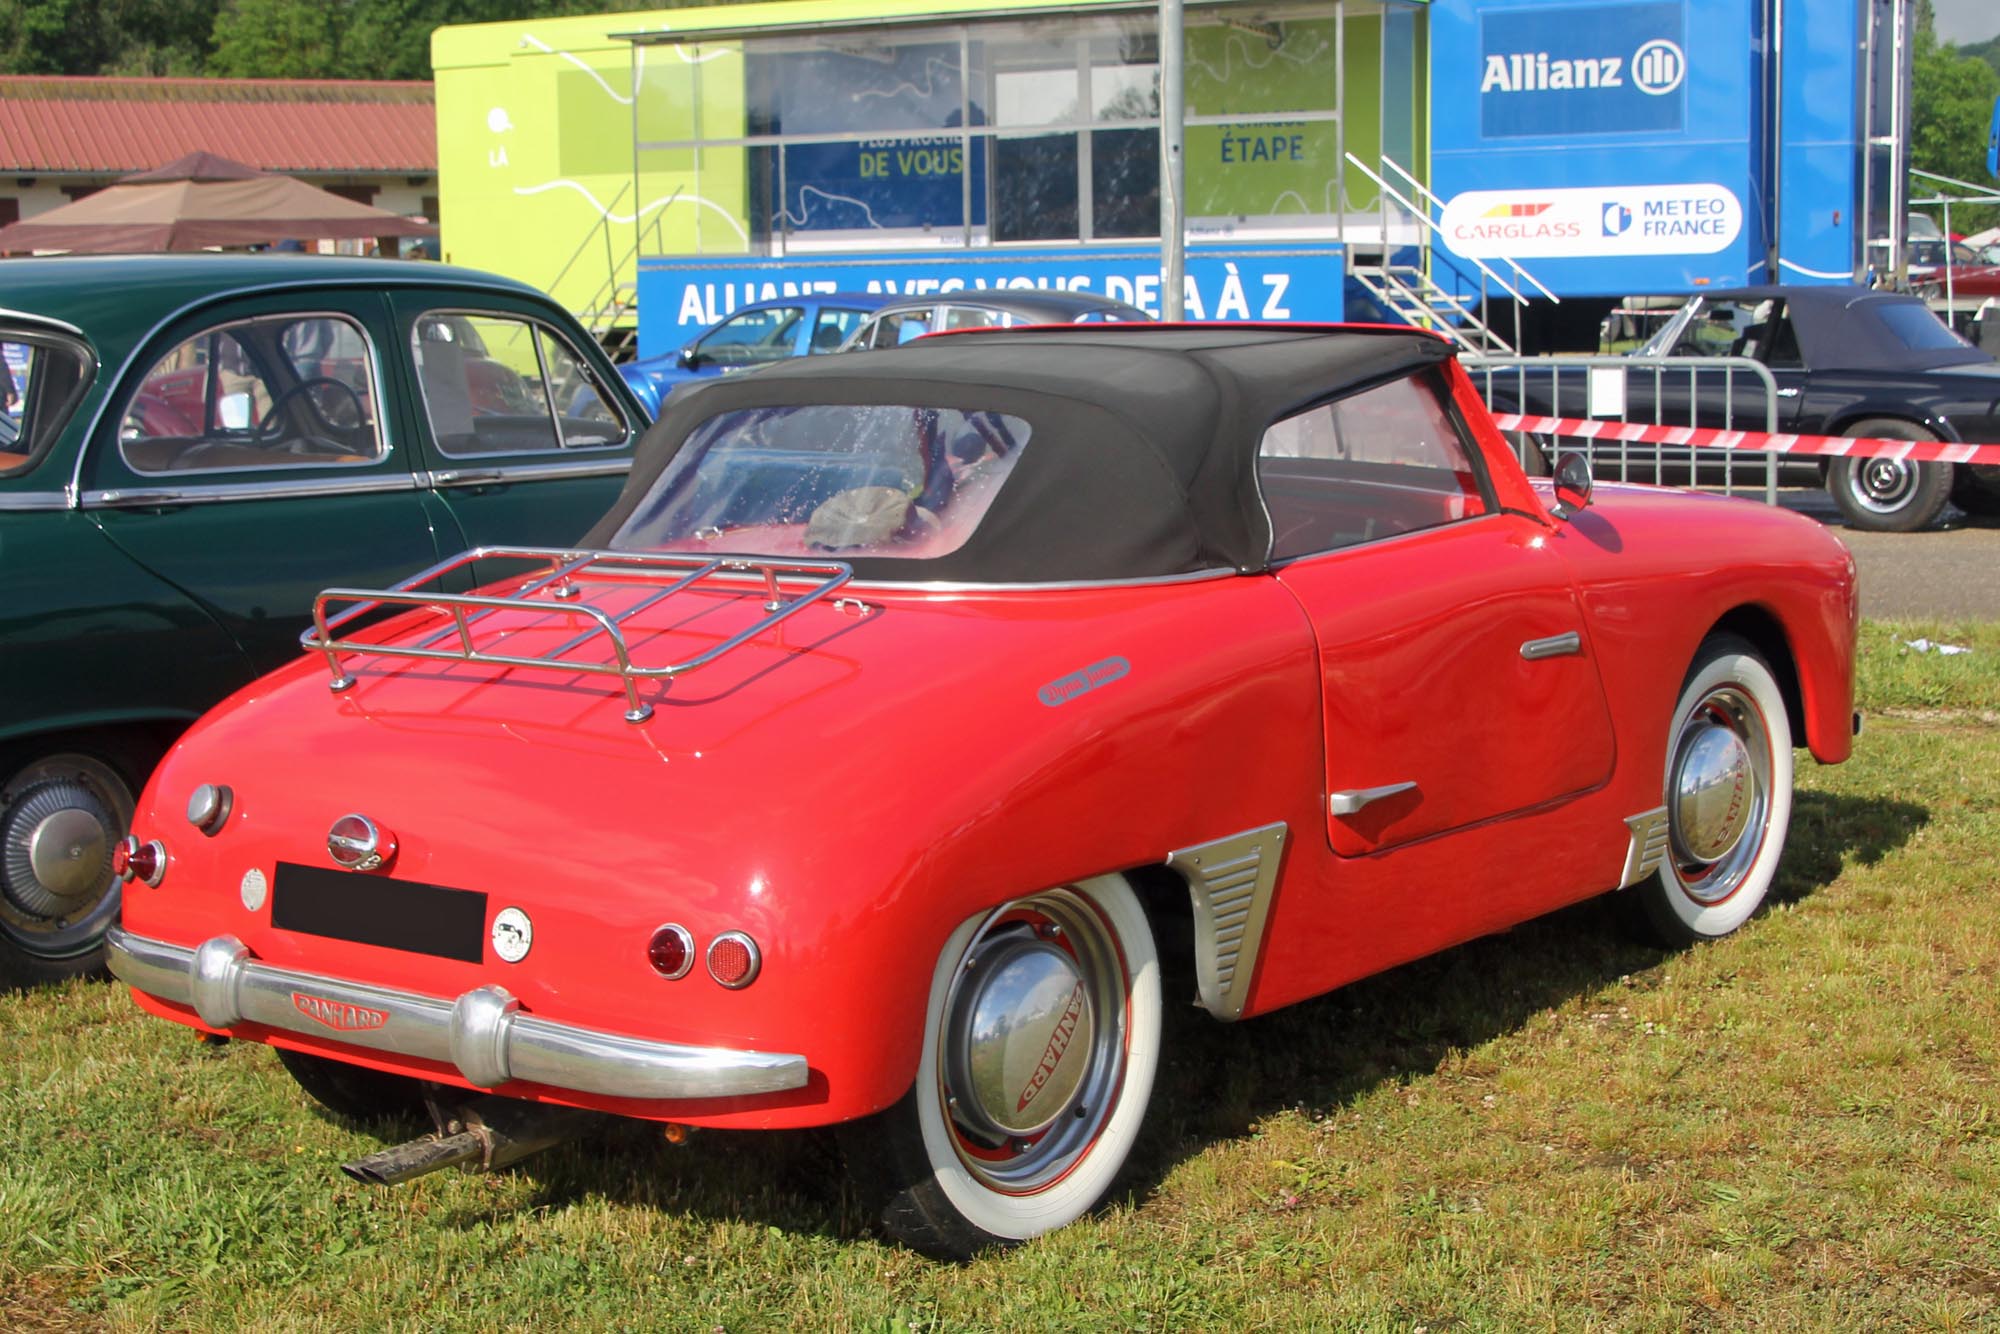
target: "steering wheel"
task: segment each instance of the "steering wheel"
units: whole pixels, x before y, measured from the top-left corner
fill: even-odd
[[[283,409],[294,399],[323,387],[334,389],[345,395],[352,409],[352,421],[334,421],[334,414],[325,410],[312,398],[306,399],[315,417],[328,426],[340,429],[353,429],[363,426],[367,419],[366,405],[360,395],[344,381],[329,377],[313,377],[299,380],[276,395],[255,434],[260,444],[276,441],[285,433]],[[344,446],[339,452],[349,452]]]

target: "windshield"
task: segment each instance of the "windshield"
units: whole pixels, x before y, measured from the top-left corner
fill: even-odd
[[[738,410],[720,415],[696,428],[613,539],[614,549],[753,554],[776,557],[851,556],[924,559],[955,551],[972,535],[1031,435],[1028,422],[1004,413],[916,406],[827,404]]]
[[[0,477],[25,472],[53,443],[87,386],[94,364],[81,344],[56,336],[0,329]]]

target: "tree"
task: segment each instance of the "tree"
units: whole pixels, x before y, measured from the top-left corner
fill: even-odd
[[[1912,133],[1910,163],[1913,168],[1976,183],[2000,186],[1986,170],[1986,155],[1995,98],[2000,95],[2000,74],[1988,63],[1949,44],[1940,45],[1928,26],[1920,26],[1914,56]],[[2000,223],[2000,205],[1966,205],[1952,209],[1953,230],[1970,233]],[[1912,182],[1911,195],[1920,197],[1934,192],[1920,177]]]
[[[190,75],[202,73],[210,50],[209,36],[222,0],[8,0],[0,5],[0,74],[97,74]]]

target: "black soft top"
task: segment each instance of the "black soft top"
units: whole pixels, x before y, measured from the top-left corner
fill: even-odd
[[[722,413],[766,407],[826,404],[903,405],[1006,412],[1030,423],[1031,441],[975,533],[958,550],[929,560],[855,558],[859,578],[890,581],[1047,582],[1153,577],[1217,568],[1258,569],[1268,560],[1269,527],[1254,481],[1258,441],[1268,424],[1310,406],[1447,360],[1449,344],[1425,332],[1370,328],[1110,324],[963,333],[919,339],[900,348],[791,360],[748,374],[726,377],[675,393],[641,443],[632,473],[617,503],[584,541],[606,547],[698,426]]]
[[[1930,316],[1926,303],[1917,296],[1849,285],[1769,285],[1707,291],[1701,294],[1706,301],[1733,300],[1749,302],[1782,298],[1805,366],[1812,370],[1908,371],[1991,361],[1990,355],[1973,346],[1913,346],[1884,314],[1896,307],[1914,308]]]

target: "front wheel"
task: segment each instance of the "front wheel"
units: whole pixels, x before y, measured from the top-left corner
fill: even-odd
[[[918,1075],[910,1093],[887,1111],[842,1128],[842,1140],[857,1184],[882,1194],[881,1223],[898,1240],[927,1253],[961,1259],[989,1246],[1019,1242],[1081,1218],[1106,1196],[1130,1153],[1146,1113],[1159,1056],[1162,1016],[1158,958],[1145,914],[1126,879],[1111,874],[1017,899],[965,923],[950,937],[933,971]]]
[[[1652,934],[1664,945],[1678,947],[1731,934],[1759,908],[1773,882],[1788,828],[1792,802],[1793,748],[1785,704],[1773,672],[1749,643],[1732,635],[1714,635],[1701,646],[1670,720],[1664,788],[1669,834],[1666,856],[1657,874],[1632,889]]]
[[[1866,531],[1911,532],[1927,529],[1937,520],[1952,492],[1953,465],[1935,462],[1919,462],[1875,454],[1831,459],[1826,484],[1834,502],[1850,526]],[[1854,423],[1843,432],[1846,437],[1918,441],[1929,441],[1935,438],[1914,423],[1890,419],[1868,419]]]

